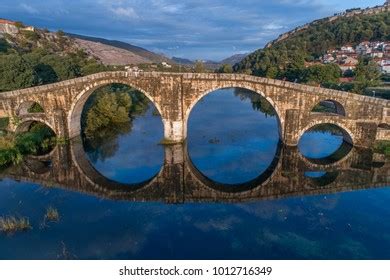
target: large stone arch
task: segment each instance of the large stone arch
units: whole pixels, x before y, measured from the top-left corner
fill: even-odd
[[[162,118],[163,118],[162,110],[160,106],[156,101],[151,94],[144,90],[128,79],[116,78],[108,78],[110,79],[101,80],[91,83],[85,86],[82,91],[78,94],[71,104],[70,109],[68,115],[68,120],[69,138],[73,138],[81,134],[81,115],[86,102],[91,95],[92,95],[94,91],[104,86],[112,84],[123,84],[133,88],[139,91],[145,95],[154,105],[157,109]],[[164,131],[166,125],[163,119]]]
[[[276,112],[279,129],[279,135],[281,139],[284,134],[284,113],[279,107],[273,99],[266,95],[263,91],[256,87],[251,84],[236,84],[234,80],[231,82],[227,82],[223,84],[210,88],[195,95],[195,98],[192,99],[190,105],[185,108],[184,114],[184,135],[187,135],[187,127],[189,118],[191,113],[193,109],[196,105],[201,99],[209,94],[214,92],[218,90],[233,88],[239,88],[249,90],[259,95],[265,99],[269,102]]]
[[[298,134],[298,142],[299,142],[303,134],[315,126],[325,124],[331,124],[336,126],[340,128],[343,132],[345,137],[344,138],[345,141],[352,145],[356,142],[356,136],[353,132],[353,129],[350,128],[341,123],[331,119],[325,119],[323,120],[317,120],[309,122],[307,125],[300,129],[299,133]]]

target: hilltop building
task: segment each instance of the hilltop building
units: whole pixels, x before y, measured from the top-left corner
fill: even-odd
[[[1,19],[0,17],[0,34],[5,33],[13,35],[19,33],[19,31],[23,30],[30,31],[35,31],[35,28],[32,26],[25,26],[22,24],[18,24],[17,22],[5,19]]]

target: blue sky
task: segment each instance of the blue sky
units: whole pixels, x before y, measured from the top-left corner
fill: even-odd
[[[267,42],[275,38],[281,33],[289,30],[298,25],[353,7],[365,7],[383,4],[384,0],[231,0],[65,0],[0,0],[0,17],[21,21],[39,27],[45,27],[54,30],[62,29],[67,32],[119,40],[131,43],[170,56],[176,56],[194,59],[210,59],[219,60],[236,53],[250,52],[262,47]]]

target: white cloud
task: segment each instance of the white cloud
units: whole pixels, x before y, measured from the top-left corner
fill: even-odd
[[[22,9],[28,13],[33,14],[37,14],[39,13],[37,9],[33,7],[32,6],[25,3],[21,3],[20,6]]]
[[[127,18],[128,19],[138,19],[139,17],[134,8],[130,7],[112,7],[110,10],[116,15],[118,16],[122,16]]]
[[[181,12],[185,7],[184,4],[180,3],[168,3],[167,1],[161,0],[152,0],[152,5],[158,10],[156,11],[160,11],[164,13],[173,14]]]
[[[274,23],[270,22],[272,23],[269,23],[263,26],[263,29],[268,30],[276,30],[284,28],[284,26]]]

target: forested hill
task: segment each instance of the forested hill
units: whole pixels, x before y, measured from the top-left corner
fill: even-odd
[[[78,77],[106,70],[109,68],[104,65],[97,59],[91,57],[73,43],[72,39],[68,37],[61,31],[54,33],[47,30],[26,30],[21,23],[11,25],[13,32],[0,32],[0,91],[6,91],[51,83]]]
[[[300,72],[304,67],[305,61],[310,62],[315,60],[326,53],[327,50],[340,47],[346,44],[356,45],[363,41],[384,40],[390,40],[390,13],[387,9],[381,12],[373,14],[359,14],[352,16],[338,17],[330,22],[328,18],[323,20],[318,20],[310,24],[304,29],[298,32],[294,32],[288,37],[273,44],[268,48],[258,50],[250,54],[234,67],[234,71],[248,73],[260,76],[266,76],[272,78],[285,78],[289,80],[296,80]]]

